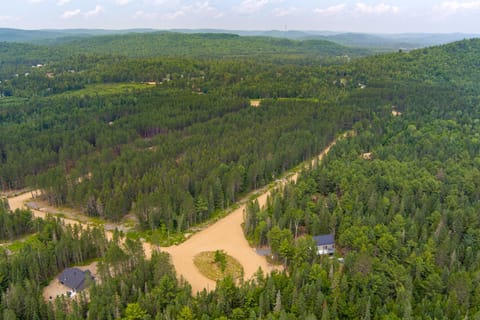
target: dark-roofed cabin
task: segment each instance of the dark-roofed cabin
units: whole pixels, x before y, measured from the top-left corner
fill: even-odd
[[[60,283],[68,287],[74,292],[78,292],[84,289],[86,284],[86,279],[91,276],[89,271],[83,271],[77,268],[67,268],[57,277]]]
[[[322,235],[314,236],[313,238],[316,243],[317,247],[317,252],[319,255],[323,255],[328,254],[330,255],[334,253],[335,249],[335,242],[333,234],[325,234],[327,235]]]

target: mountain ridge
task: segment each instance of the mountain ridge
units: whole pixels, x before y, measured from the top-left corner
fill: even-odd
[[[443,44],[464,39],[480,37],[478,34],[456,33],[404,33],[392,34],[348,32],[301,30],[238,30],[216,29],[164,29],[166,30],[145,28],[121,29],[116,30],[108,29],[37,29],[28,30],[26,29],[4,28],[0,28],[0,42],[23,42],[41,44],[68,42],[80,39],[99,36],[132,34],[145,33],[166,33],[170,32],[175,33],[188,34],[211,33],[236,34],[240,36],[255,36],[279,38],[284,38],[294,40],[325,40],[346,46],[352,47],[373,48],[391,51],[402,49],[412,49]]]

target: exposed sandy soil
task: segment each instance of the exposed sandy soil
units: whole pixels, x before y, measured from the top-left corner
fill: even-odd
[[[36,191],[27,192],[13,197],[8,198],[9,205],[11,210],[13,211],[17,209],[25,208],[29,207],[35,217],[45,218],[48,213],[54,215],[55,212],[59,213],[55,208],[45,205],[45,208],[35,208],[31,205],[27,207],[26,203],[31,203],[28,201],[33,200],[30,202],[37,206],[40,204],[44,204],[43,202],[35,200],[35,197],[39,195],[40,191],[36,190]],[[75,219],[69,218],[67,217],[73,215],[69,212],[63,210],[59,212],[67,216],[60,219],[67,225],[72,225],[79,224],[84,228],[89,225],[93,226],[94,225],[89,223],[87,218],[84,215],[83,217],[77,213],[74,214]],[[154,249],[150,243],[144,241],[142,242],[146,258],[149,259]],[[108,240],[111,240],[113,235],[113,229],[115,229],[115,225],[110,223],[105,225],[105,234]],[[78,218],[80,220],[75,220]]]
[[[11,210],[13,211],[17,209],[22,209],[27,208],[26,204],[25,203],[40,194],[40,191],[36,190],[38,191],[33,191],[24,193],[13,197],[8,198],[9,205]],[[32,213],[35,217],[44,218],[46,217],[47,213],[43,211],[37,209],[31,208]],[[78,222],[74,220],[68,219],[63,219],[65,223],[70,225],[77,224]]]
[[[403,114],[397,110],[396,106],[392,106],[392,110],[391,112],[394,117],[399,116],[400,116]]]
[[[66,295],[69,290],[70,292],[70,289],[59,282],[56,277],[49,283],[49,285],[44,288],[42,294],[45,301],[54,301],[57,296]]]
[[[365,160],[372,160],[372,154],[373,156],[372,152],[369,152],[361,154],[361,157]]]
[[[256,99],[252,99],[254,100],[250,100],[250,106],[253,107],[260,107],[261,101],[262,100]]]
[[[195,234],[182,244],[161,249],[171,254],[172,261],[179,276],[191,283],[193,294],[204,289],[211,290],[215,288],[215,282],[203,276],[194,265],[193,260],[195,255],[204,251],[208,251],[223,250],[240,262],[244,269],[244,276],[247,280],[252,277],[259,267],[265,272],[270,272],[275,268],[268,264],[265,258],[257,255],[254,249],[250,247],[244,236],[241,225],[243,222],[243,214],[245,207],[245,203],[227,216],[213,224],[206,229]]]

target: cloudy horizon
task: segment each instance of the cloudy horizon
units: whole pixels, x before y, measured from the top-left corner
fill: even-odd
[[[259,0],[129,0],[18,0],[4,4],[0,18],[0,27],[27,29],[65,29],[76,28],[99,29],[128,29],[133,28],[176,29],[180,28],[193,29],[260,30],[297,30],[380,33],[455,33],[480,33],[480,25],[477,20],[480,15],[480,0],[452,1],[434,1],[430,0],[418,1],[407,0],[401,1],[365,1]]]

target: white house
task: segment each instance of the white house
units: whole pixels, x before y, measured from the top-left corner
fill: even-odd
[[[316,243],[317,249],[317,253],[320,255],[324,255],[326,254],[331,255],[334,253],[335,249],[335,244],[334,235],[332,234],[325,234],[327,235],[322,235],[314,236],[313,238]]]

